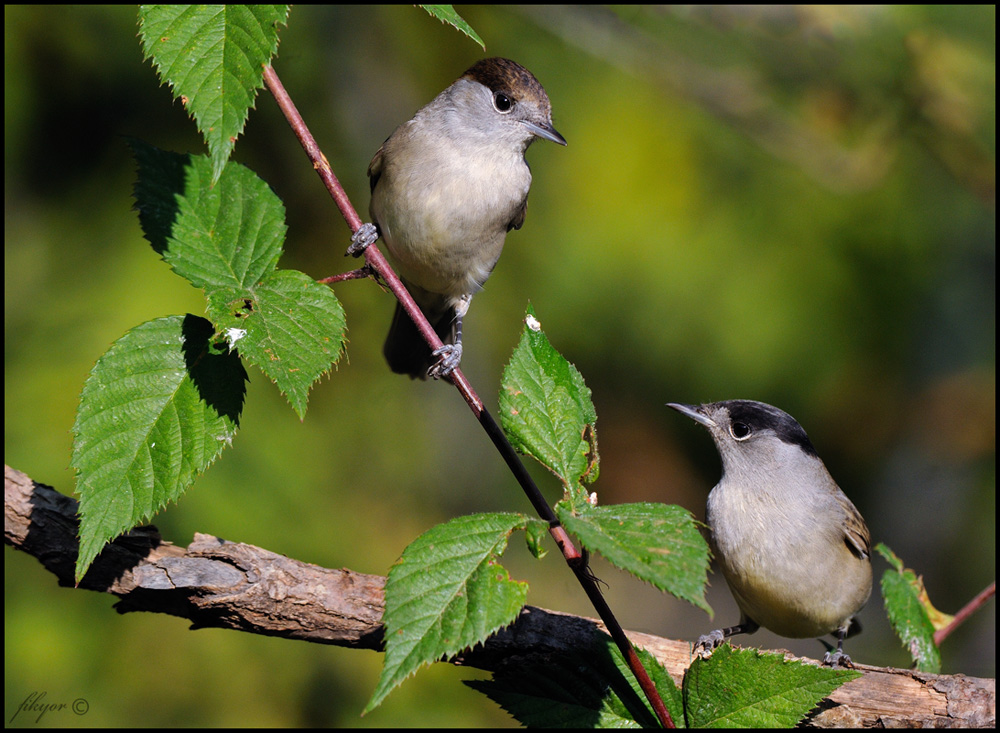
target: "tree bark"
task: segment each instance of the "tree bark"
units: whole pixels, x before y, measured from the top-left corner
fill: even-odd
[[[121,599],[114,607],[121,613],[144,611],[170,614],[190,620],[193,628],[216,627],[327,644],[381,650],[384,577],[304,563],[261,548],[200,533],[186,549],[163,540],[153,525],[132,530],[105,547],[81,582],[78,588],[113,594]],[[817,727],[967,727],[995,727],[995,680],[955,675],[937,675],[858,664],[863,676],[838,688],[806,721]],[[78,525],[77,502],[5,465],[5,543],[36,557],[64,586],[73,587]],[[456,663],[492,671],[513,655],[558,654],[576,649],[602,625],[596,620],[525,606],[517,620],[482,644],[454,659]],[[630,632],[629,638],[655,655],[679,684],[691,660],[690,643]]]

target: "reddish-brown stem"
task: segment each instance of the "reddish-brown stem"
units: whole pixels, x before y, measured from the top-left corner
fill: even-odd
[[[573,543],[501,430],[459,368],[455,369],[448,377],[464,398],[501,454],[541,518],[549,523],[550,532],[632,670],[663,727],[674,727],[673,722],[659,695],[617,620],[602,595],[596,581],[587,568],[582,555]],[[271,66],[264,66],[264,80],[327,189],[333,198],[353,233],[362,226],[362,222],[319,147]],[[372,244],[364,250],[365,267],[369,272],[375,272],[402,305],[432,350],[441,349],[442,342],[376,245]],[[347,273],[324,281],[330,282],[364,276]]]
[[[995,596],[995,581],[981,592],[961,609],[960,611],[956,613],[953,619],[948,625],[937,631],[934,635],[934,643],[939,646],[945,639],[973,613],[985,604],[987,600]]]
[[[349,280],[366,278],[372,276],[372,272],[366,265],[364,267],[324,278],[319,279],[317,282],[324,284],[332,284]]]

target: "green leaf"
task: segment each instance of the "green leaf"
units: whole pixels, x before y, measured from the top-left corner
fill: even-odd
[[[588,483],[594,481],[598,474],[598,457],[595,422],[597,418],[590,394],[579,371],[552,347],[529,305],[522,336],[503,375],[500,397],[500,418],[504,430],[515,449],[532,456],[561,479],[567,488],[582,480]]]
[[[139,7],[140,33],[145,58],[152,60],[162,81],[167,83],[194,119],[208,146],[212,159],[212,181],[218,178],[244,126],[257,92],[263,85],[263,70],[277,50],[279,26],[286,24],[289,9],[288,5],[147,5]]]
[[[875,548],[893,567],[885,571],[881,580],[881,589],[888,617],[894,630],[910,654],[919,671],[939,674],[941,667],[940,651],[934,641],[935,626],[930,616],[940,614],[931,605],[921,578],[913,571],[904,567],[903,562],[883,543],[879,543]],[[942,625],[950,621],[951,617],[943,616]]]
[[[468,36],[485,50],[485,44],[468,23],[457,14],[452,5],[421,5],[427,12],[443,22],[451,25]]]
[[[237,428],[245,391],[246,372],[238,358],[212,345],[213,327],[207,320],[189,315],[159,319],[137,326],[120,339],[99,359],[84,385],[75,426],[72,466],[78,472],[77,491],[80,497],[80,545],[75,578],[79,581],[106,542],[137,525],[180,496],[231,442]]]
[[[390,691],[420,667],[453,655],[485,640],[495,631],[515,620],[526,599],[527,584],[511,580],[507,571],[496,561],[507,545],[511,531],[525,527],[527,516],[512,514],[480,514],[456,518],[429,530],[409,545],[389,573],[385,589],[385,609],[384,617],[386,648],[382,674],[365,712],[375,709]]]
[[[343,308],[329,287],[319,284],[300,271],[281,270],[268,274],[260,283],[241,289],[222,288],[209,294],[209,313],[219,329],[224,332],[231,346],[239,349],[240,355],[257,366],[278,386],[301,419],[305,416],[309,388],[319,377],[328,372],[340,356],[346,328]]]
[[[690,512],[678,506],[652,503],[618,504],[598,507],[582,506],[575,512],[563,501],[556,505],[557,515],[566,529],[578,537],[587,550],[600,554],[613,564],[658,588],[713,614],[704,597],[710,551]]]
[[[286,233],[284,206],[271,189],[250,170],[238,164],[228,164],[217,182],[211,181],[211,162],[204,156],[183,155],[160,150],[138,140],[130,140],[131,145],[139,165],[135,191],[136,205],[144,235],[175,272],[200,288],[247,288],[275,270]]]
[[[595,631],[592,640],[582,640],[577,651],[563,654],[545,654],[514,660],[499,668],[489,680],[465,681],[467,685],[487,695],[524,726],[542,728],[626,728],[657,727],[658,723],[639,686],[615,644],[607,634]],[[683,725],[681,694],[666,671],[652,655],[637,648],[641,662],[656,685],[676,724]]]
[[[688,726],[722,728],[745,727],[793,727],[800,721],[822,700],[844,683],[862,675],[856,671],[824,667],[787,660],[781,655],[764,653],[753,649],[737,650],[726,643],[713,652],[709,659],[695,659],[685,676],[683,687]]]
[[[526,542],[529,550],[535,559],[541,559],[546,556],[548,552],[544,546],[544,539],[549,536],[549,526],[547,522],[535,519],[531,519],[527,522],[526,531]]]
[[[332,291],[298,271],[276,270],[286,232],[284,208],[271,189],[250,170],[237,164],[227,164],[218,181],[212,185],[209,160],[203,156],[189,156],[160,151],[139,141],[131,141],[140,167],[135,192],[143,232],[152,245],[179,275],[206,291],[209,315],[232,346],[276,383],[301,418],[305,414],[309,388],[336,363],[342,353],[346,328],[344,311]]]

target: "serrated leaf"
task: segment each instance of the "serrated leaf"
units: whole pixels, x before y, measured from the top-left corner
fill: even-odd
[[[581,639],[577,651],[563,654],[547,653],[511,661],[496,671],[491,680],[469,681],[464,683],[487,695],[524,726],[540,728],[628,728],[657,727],[657,721],[637,683],[615,644],[607,634],[595,632],[593,640]],[[647,652],[637,648],[640,659],[660,693],[677,724],[684,724],[680,694],[666,670]]]
[[[526,544],[533,557],[540,559],[545,557],[548,552],[544,546],[544,541],[546,537],[550,536],[548,523],[537,519],[531,519],[527,521],[526,530]]]
[[[792,727],[804,718],[822,700],[844,683],[862,675],[856,671],[824,667],[787,660],[781,655],[764,653],[750,649],[738,650],[725,643],[713,652],[709,659],[695,659],[685,676],[683,690],[688,727],[732,728]]]
[[[161,80],[169,85],[175,98],[179,98],[194,119],[208,146],[212,159],[212,181],[218,178],[243,128],[258,91],[263,85],[263,69],[277,50],[279,26],[286,24],[289,9],[286,5],[140,5],[140,34],[145,58],[153,61]]]
[[[884,572],[881,581],[881,590],[890,623],[920,671],[938,674],[941,668],[940,651],[934,641],[935,627],[930,618],[931,605],[921,578],[913,571],[904,567],[903,562],[882,542],[874,548],[893,566]]]
[[[459,16],[452,5],[421,5],[427,12],[443,22],[451,25],[468,36],[485,50],[485,44],[467,22]]]
[[[710,551],[690,512],[678,506],[652,503],[619,504],[596,507],[584,506],[574,512],[565,502],[556,504],[557,515],[566,529],[578,537],[585,548],[606,558],[609,562],[658,588],[713,614],[704,597]]]
[[[330,370],[341,354],[346,327],[343,308],[329,287],[317,283],[300,271],[280,270],[269,274],[258,283],[242,289],[223,288],[210,292],[208,312],[219,329],[227,335],[230,343],[246,359],[260,368],[279,388],[302,419],[305,415],[309,389],[318,378]]]
[[[246,373],[238,357],[213,347],[213,327],[207,320],[192,315],[163,318],[142,324],[121,337],[99,360],[84,385],[74,429],[72,466],[77,472],[77,492],[80,497],[80,546],[75,575],[78,582],[105,543],[137,525],[180,496],[231,442],[237,428],[245,390]]]
[[[139,165],[135,191],[136,205],[144,235],[175,272],[200,288],[244,288],[252,285],[274,270],[281,254],[286,231],[284,206],[270,188],[249,169],[239,164],[227,164],[217,183],[211,181],[211,163],[206,156],[183,155],[160,150],[133,138],[130,143]]]
[[[329,372],[342,353],[346,328],[344,310],[331,290],[298,271],[276,270],[286,232],[284,207],[268,186],[246,167],[228,163],[216,184],[210,182],[210,162],[203,156],[189,156],[160,151],[137,140],[131,143],[140,165],[135,194],[144,235],[178,274],[206,290],[209,315],[234,348],[275,382],[300,417],[305,417],[309,387],[322,375]]]
[[[506,547],[511,531],[525,527],[526,516],[513,514],[480,514],[457,518],[428,530],[408,546],[389,573],[385,589],[385,609],[384,617],[386,648],[382,673],[365,713],[377,706],[391,690],[422,666],[456,654],[488,638],[492,633],[515,620],[526,599],[527,584],[511,580],[507,571],[496,560]]]
[[[590,483],[598,476],[598,457],[595,425],[597,417],[591,398],[591,394],[578,370],[552,347],[529,306],[522,336],[504,372],[500,394],[500,414],[502,427],[515,449],[532,456],[557,476],[567,488],[582,480]]]

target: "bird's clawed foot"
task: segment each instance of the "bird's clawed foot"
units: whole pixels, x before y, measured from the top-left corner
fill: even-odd
[[[367,248],[377,240],[379,236],[377,227],[372,223],[365,223],[352,235],[351,244],[347,249],[345,254],[350,256],[357,257],[361,256]]]
[[[438,361],[428,369],[428,376],[436,380],[442,378],[447,378],[458,367],[462,357],[462,345],[460,344],[445,344],[440,348],[432,352],[432,356],[438,357]]]

